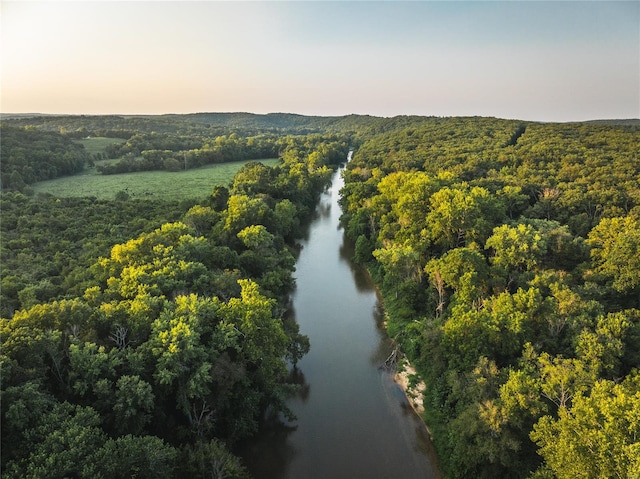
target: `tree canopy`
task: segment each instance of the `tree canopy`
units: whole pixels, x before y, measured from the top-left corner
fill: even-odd
[[[640,127],[636,121],[551,124],[474,117],[467,118],[267,115],[202,113],[191,115],[2,118],[1,285],[2,474],[11,477],[247,477],[245,469],[232,452],[237,441],[254,433],[265,409],[287,414],[288,370],[313,346],[284,315],[295,269],[295,244],[335,166],[354,148],[340,198],[345,235],[355,243],[354,260],[367,266],[383,295],[389,333],[426,382],[424,418],[431,428],[445,477],[509,478],[628,477],[639,474],[640,263],[638,228],[640,220]],[[109,173],[155,169],[178,170],[221,161],[267,157],[281,158],[274,168],[253,160],[242,167],[231,184],[216,187],[201,201],[170,202],[132,199],[124,192],[112,201],[31,196],[30,183],[77,173],[93,163]],[[79,138],[106,137],[97,151],[83,149]]]
[[[126,199],[99,201],[94,198],[67,199],[8,192],[2,194],[2,306],[0,363],[2,383],[2,475],[9,477],[247,477],[246,470],[231,451],[238,441],[255,433],[263,412],[268,409],[290,415],[284,399],[295,386],[288,382],[288,368],[309,350],[309,339],[284,320],[287,297],[293,286],[294,242],[330,177],[331,167],[347,154],[347,141],[333,136],[283,137],[283,162],[274,168],[251,162],[228,188],[217,187],[200,204]],[[71,145],[63,135],[39,131],[35,133]],[[160,142],[171,140],[168,136],[150,134]],[[124,145],[146,138],[142,133]]]
[[[636,386],[640,361],[640,275],[638,231],[640,212],[638,147],[640,128],[633,124],[541,124],[482,118],[425,119],[366,138],[347,167],[341,201],[346,234],[356,243],[354,260],[366,264],[381,289],[388,317],[388,329],[425,381],[425,419],[432,429],[445,477],[545,477],[630,477],[636,474],[640,443],[636,434],[639,398]]]

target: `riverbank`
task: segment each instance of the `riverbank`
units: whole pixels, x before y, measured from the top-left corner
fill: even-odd
[[[424,410],[424,393],[426,389],[426,384],[419,377],[414,367],[404,358],[398,365],[398,369],[394,376],[394,380],[403,390],[410,404],[417,414],[422,417]]]

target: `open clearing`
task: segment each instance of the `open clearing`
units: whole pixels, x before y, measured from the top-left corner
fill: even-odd
[[[208,197],[215,185],[229,186],[236,172],[249,161],[234,162],[222,163],[185,171],[176,172],[158,171],[140,172],[111,175],[98,175],[87,172],[75,176],[65,177],[33,184],[32,189],[36,194],[40,193],[51,194],[57,197],[76,197],[91,196],[101,199],[113,199],[118,192],[123,191],[127,192],[132,198],[174,200],[178,201],[184,199]],[[251,160],[258,161],[268,166],[275,166],[280,163],[278,159]]]
[[[83,145],[86,151],[90,154],[103,153],[107,147],[113,144],[118,144],[123,143],[128,140],[118,138],[96,137],[87,138],[74,141],[77,143]]]

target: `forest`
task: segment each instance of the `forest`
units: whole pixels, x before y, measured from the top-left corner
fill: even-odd
[[[247,477],[246,469],[231,451],[236,442],[256,432],[261,414],[266,408],[289,415],[284,399],[294,386],[288,379],[288,364],[294,364],[309,348],[308,338],[300,334],[296,324],[284,319],[295,263],[295,239],[314,210],[317,197],[330,180],[331,169],[347,156],[348,140],[316,134],[283,137],[280,165],[271,168],[257,161],[244,164],[228,187],[214,187],[207,198],[175,203],[120,197],[111,201],[83,198],[29,197],[22,185],[2,191],[2,350],[0,358],[2,385],[2,475],[7,478],[76,477]],[[40,143],[24,139],[26,135],[86,156],[64,133],[2,125],[14,143],[3,144],[3,154],[15,159],[18,151],[36,168],[57,159],[40,156]]]
[[[640,122],[539,123],[476,117],[471,118],[267,115],[203,114],[134,117],[86,116],[4,118],[2,124],[1,316],[2,476],[12,477],[247,477],[246,469],[233,451],[237,442],[255,433],[265,409],[289,415],[285,400],[294,388],[287,372],[313,345],[285,315],[295,267],[296,245],[334,168],[354,149],[341,194],[343,232],[355,245],[354,261],[366,267],[382,293],[389,335],[426,384],[424,420],[431,430],[443,475],[448,478],[599,478],[640,476]],[[217,186],[201,200],[165,201],[120,196],[112,200],[34,195],[28,186],[46,179],[79,174],[94,166],[102,174],[124,174],[147,169],[175,170],[249,159],[227,187]],[[99,152],[88,152],[79,140],[94,137],[118,138]],[[278,156],[279,166],[267,167],[258,160]]]
[[[431,428],[443,473],[449,478],[592,478],[635,477],[640,475],[640,194],[640,130],[637,125],[591,123],[543,124],[480,118],[438,119],[374,136],[362,144],[347,167],[342,198],[344,231],[356,244],[355,260],[367,266],[383,293],[389,332],[425,382],[425,421]]]

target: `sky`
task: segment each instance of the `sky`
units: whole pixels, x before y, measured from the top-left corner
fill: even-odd
[[[103,114],[150,114],[208,112],[297,113],[307,115],[337,116],[355,113],[389,117],[397,115],[458,116],[476,115],[537,121],[576,121],[610,118],[640,118],[640,1],[517,1],[255,1],[55,1],[0,1],[0,113]]]

